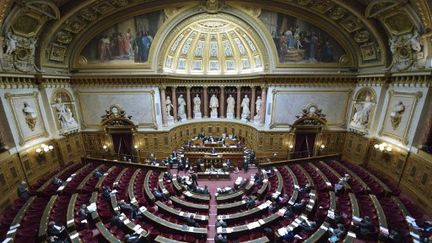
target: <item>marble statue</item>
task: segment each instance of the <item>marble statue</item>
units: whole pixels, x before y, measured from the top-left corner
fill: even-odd
[[[57,116],[60,123],[62,129],[76,128],[78,125],[75,119],[73,118],[71,110],[63,103],[62,104],[62,100],[59,96],[56,100],[56,104],[54,106],[57,112]]]
[[[231,93],[227,99],[227,118],[229,119],[233,119],[234,117],[235,104],[235,100],[232,96]]]
[[[36,125],[37,120],[37,116],[35,110],[26,102],[24,102],[24,107],[22,111],[23,111],[25,118],[25,120],[27,124],[33,132]]]
[[[403,114],[405,110],[405,106],[402,101],[399,101],[397,105],[394,106],[390,114],[391,123],[394,130],[395,130],[399,127],[402,117]]]
[[[210,100],[210,106],[209,106],[211,109],[211,118],[216,118],[218,117],[218,113],[217,108],[219,107],[219,103],[218,99],[215,94],[213,94]]]
[[[370,95],[366,95],[365,100],[364,102],[360,102],[355,104],[355,113],[350,124],[353,127],[364,129],[366,129],[369,122],[370,111],[371,111],[373,104],[371,101],[371,99]]]
[[[165,104],[166,102],[166,109],[167,117],[169,121],[173,121],[173,116],[171,115],[171,111],[173,107],[173,105],[171,101],[170,96],[167,96],[166,99]]]
[[[250,101],[247,95],[245,95],[243,99],[241,104],[242,110],[241,119],[245,121],[248,119],[250,115],[250,111],[249,107]]]
[[[254,116],[254,120],[256,121],[260,121],[261,117],[261,112],[262,100],[259,95],[258,97],[257,95],[257,99],[255,103],[256,107],[255,109],[256,111],[256,115]]]
[[[7,35],[7,48],[5,54],[9,55],[13,53],[16,49],[17,47],[17,43],[18,41],[16,36],[10,32],[8,32]]]
[[[182,121],[183,121],[187,119],[186,117],[186,113],[185,106],[186,108],[186,103],[185,99],[184,99],[182,94],[180,94],[177,100],[178,104],[178,118],[179,116]]]
[[[193,105],[194,120],[195,119],[200,119],[202,116],[201,109],[200,111],[201,107],[201,100],[198,94],[196,94],[193,100],[194,107]]]

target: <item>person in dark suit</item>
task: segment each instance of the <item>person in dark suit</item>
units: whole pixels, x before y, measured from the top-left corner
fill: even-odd
[[[57,177],[54,177],[52,181],[52,184],[57,187],[60,187],[63,183],[63,181]]]
[[[357,227],[357,234],[361,237],[367,237],[374,233],[374,227],[369,217],[370,216],[366,216],[359,222],[355,223]]]
[[[310,193],[311,189],[311,188],[310,184],[306,183],[308,184],[305,184],[305,186],[299,189],[299,193],[305,194]]]
[[[113,226],[120,227],[124,224],[123,223],[120,218],[120,213],[117,211],[116,210],[113,214],[113,215],[110,221],[110,225]]]
[[[198,224],[193,217],[193,215],[190,215],[190,217],[186,217],[186,219],[185,220],[187,225],[191,227],[196,227],[200,226]]]
[[[126,234],[124,237],[124,242],[127,243],[137,243],[141,242],[140,235],[136,234]]]
[[[227,237],[221,234],[217,234],[219,235],[216,235],[214,240],[215,242],[216,243],[226,243],[228,242]]]
[[[103,198],[107,200],[107,201],[111,200],[111,189],[107,186],[103,186],[102,190],[102,194]]]
[[[66,229],[63,225],[57,224],[53,221],[50,221],[48,224],[47,235],[50,236],[54,236],[58,238],[60,240],[66,240],[68,236],[67,230]]]
[[[139,209],[135,206],[126,202],[123,200],[121,200],[118,204],[118,205],[121,209],[130,213],[130,217],[131,219],[135,219],[140,213]]]
[[[227,227],[227,225],[225,221],[222,220],[224,219],[221,219],[217,221],[215,225],[217,227],[215,228],[222,227]]]
[[[90,214],[90,212],[87,208],[87,205],[86,204],[82,204],[80,208],[79,213],[78,211],[80,221],[83,221],[87,219]]]
[[[21,181],[19,185],[17,187],[17,194],[19,198],[23,201],[27,201],[27,200],[30,196],[30,194],[27,185],[25,181]]]
[[[194,173],[191,173],[191,177],[192,183],[196,185],[197,186],[198,186],[197,177],[198,176]]]
[[[293,211],[298,212],[303,212],[301,211],[305,210],[306,206],[306,200],[304,199],[303,198],[300,202],[296,203],[293,205],[292,206]]]
[[[94,175],[97,179],[101,179],[99,178],[103,177],[103,173],[101,172],[97,169],[96,170],[94,173]]]
[[[165,200],[167,199],[164,193],[157,189],[158,188],[153,188],[153,193],[155,197],[159,200]]]

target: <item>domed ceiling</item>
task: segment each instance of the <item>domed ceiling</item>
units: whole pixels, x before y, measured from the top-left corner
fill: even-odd
[[[194,74],[223,74],[246,73],[253,73],[263,71],[263,59],[255,38],[250,35],[251,33],[247,31],[234,22],[217,17],[205,16],[201,16],[201,19],[193,22],[179,31],[168,46],[168,51],[165,58],[163,71],[169,73]]]

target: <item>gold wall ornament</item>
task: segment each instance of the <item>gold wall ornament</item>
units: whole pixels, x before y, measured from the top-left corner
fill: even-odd
[[[38,118],[34,109],[28,103],[24,102],[24,107],[22,108],[22,112],[23,112],[25,116],[25,120],[27,124],[32,131],[34,131]]]
[[[204,5],[205,10],[209,13],[215,13],[219,12],[222,8],[224,3],[223,2],[222,0],[205,0],[205,7]]]
[[[399,101],[398,104],[392,107],[392,110],[390,114],[390,118],[393,129],[394,130],[396,130],[398,128],[401,121],[403,115],[405,111],[405,106],[402,101]]]
[[[404,35],[400,36],[394,36],[390,38],[389,42],[390,50],[392,54],[392,63],[388,69],[393,69],[399,71],[406,70],[413,67],[417,62],[417,55],[421,54],[422,49],[422,45],[420,40],[420,36],[418,32],[414,30],[414,32]]]

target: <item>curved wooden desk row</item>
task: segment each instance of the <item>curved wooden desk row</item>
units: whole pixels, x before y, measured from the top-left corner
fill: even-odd
[[[209,209],[209,205],[201,204],[197,204],[185,201],[175,196],[171,196],[170,199],[173,203],[174,204],[181,207],[191,209],[189,210],[202,211],[207,211],[207,213]]]
[[[180,211],[173,208],[167,205],[160,201],[157,201],[155,204],[162,210],[175,216],[182,219],[187,218],[191,216],[196,220],[204,222],[208,222],[209,217],[205,215],[201,215],[187,212]]]
[[[227,201],[232,201],[236,200],[240,198],[244,195],[245,191],[243,190],[239,190],[237,191],[232,193],[226,194],[218,194],[220,195],[216,196],[216,200],[218,204],[220,203],[229,202]],[[253,185],[253,182],[249,182],[249,184],[252,183]]]
[[[239,210],[243,208],[246,204],[247,201],[245,200],[241,200],[232,203],[218,204],[217,207],[217,213],[220,214],[224,212],[225,211],[238,209]],[[255,200],[256,200],[256,197],[254,196],[251,197]]]
[[[191,227],[184,225],[176,224],[159,217],[152,213],[148,211],[146,207],[143,206],[138,209],[143,213],[143,214],[146,218],[153,222],[162,227],[168,228],[169,230],[173,230],[177,232],[190,234],[191,233],[197,235],[207,235],[207,228]]]
[[[143,169],[147,170],[166,171],[168,167],[164,166],[159,166],[155,165],[143,164],[132,162],[127,162],[112,160],[106,159],[96,158],[89,156],[85,157],[82,157],[81,159],[83,163],[100,163],[113,166],[115,165],[118,166],[123,166]]]
[[[299,168],[299,169],[305,176],[308,182],[308,183],[311,187],[315,188],[315,184],[312,178],[308,172],[302,167],[304,166],[298,165],[297,164],[297,168]]]
[[[342,178],[342,174],[341,176],[336,170],[326,163],[325,163],[322,161],[319,162],[319,163],[322,167],[327,169],[327,171],[331,173],[334,176],[332,177],[338,178],[336,179]],[[351,187],[348,182],[343,182],[344,187],[349,191],[351,191]],[[329,181],[328,178],[327,181]],[[336,181],[335,182],[336,184]]]
[[[333,160],[332,162],[334,163],[347,173],[351,175],[362,187],[366,192],[370,192],[371,190],[367,184],[355,173],[345,166],[340,163],[340,162]]]
[[[154,202],[156,199],[151,190],[149,186],[150,184],[150,177],[153,172],[152,170],[149,170],[146,174],[144,182],[144,187],[145,193],[150,201]]]
[[[6,235],[5,241],[8,242],[7,240],[11,240],[14,241],[16,234],[16,232],[20,226],[21,223],[28,209],[33,202],[36,198],[36,196],[31,196],[33,197],[30,197],[24,205],[23,205],[15,216],[12,222]]]
[[[270,200],[267,201],[249,210],[242,212],[232,214],[222,215],[218,215],[217,218],[219,220],[221,219],[227,222],[231,222],[237,220],[256,214],[263,211],[269,207],[272,203]]]
[[[39,194],[43,192],[50,184],[51,186],[52,181],[56,176],[57,178],[75,166],[76,166],[76,164],[72,164],[67,167],[63,169],[60,170],[56,173],[49,179],[38,188],[36,192]]]

